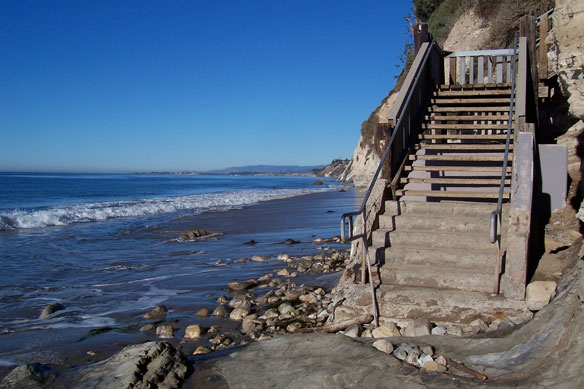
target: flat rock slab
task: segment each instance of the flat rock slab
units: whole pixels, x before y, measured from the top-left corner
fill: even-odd
[[[318,388],[324,387],[415,388],[431,386],[448,387],[469,384],[463,379],[453,378],[442,374],[425,372],[403,363],[392,356],[376,350],[367,342],[358,341],[338,334],[314,333],[281,336],[255,343],[226,355],[214,358],[202,357],[195,362],[195,372],[183,387],[228,388]]]

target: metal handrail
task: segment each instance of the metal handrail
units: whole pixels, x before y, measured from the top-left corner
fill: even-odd
[[[497,243],[496,277],[495,282],[494,293],[498,295],[499,283],[499,275],[501,238],[498,234],[502,220],[502,204],[506,178],[509,154],[510,144],[514,113],[515,88],[516,80],[516,68],[517,46],[517,32],[514,33],[514,47],[512,65],[512,78],[511,93],[509,107],[509,112],[507,133],[502,171],[496,210],[490,214],[490,243]]]
[[[353,217],[362,214],[363,216],[364,227],[363,235],[367,238],[366,230],[366,205],[377,180],[397,134],[402,125],[402,120],[405,116],[400,112],[396,125],[383,154],[379,164],[370,184],[363,200],[360,208],[356,211],[345,213],[341,216],[341,238],[342,242],[346,242],[345,235],[345,218],[350,217],[349,226],[350,224],[349,235],[350,233],[349,240],[354,237],[352,232],[353,228]],[[414,80],[408,92],[405,102],[401,107],[407,107],[420,78],[420,74],[425,67],[431,52],[436,43],[433,39],[421,62]]]

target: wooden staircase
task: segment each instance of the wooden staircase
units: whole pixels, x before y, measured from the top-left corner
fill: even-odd
[[[398,198],[426,200],[449,199],[480,201],[496,201],[501,178],[509,113],[510,86],[506,84],[484,84],[480,86],[452,86],[442,85],[434,91],[418,137],[420,142],[415,145],[409,157],[410,164],[405,166],[406,177],[400,178],[401,187],[396,193]],[[508,166],[505,183],[509,186],[512,167]],[[509,165],[513,158],[513,144],[510,143]],[[510,197],[507,191],[505,198]]]

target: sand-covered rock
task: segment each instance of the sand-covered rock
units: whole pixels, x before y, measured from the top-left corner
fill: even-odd
[[[58,311],[66,309],[65,308],[65,306],[60,303],[54,303],[46,306],[43,310],[39,317],[39,319],[43,319],[52,314]]]

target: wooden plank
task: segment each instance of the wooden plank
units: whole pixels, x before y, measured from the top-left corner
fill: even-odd
[[[509,105],[509,98],[492,98],[488,99],[482,98],[452,98],[432,97],[432,101],[438,104],[505,104]]]
[[[434,161],[464,162],[500,162],[504,161],[504,154],[498,155],[483,155],[476,153],[478,154],[460,155],[453,154],[443,155],[411,155],[409,160]],[[513,160],[513,154],[508,154],[508,160],[511,161]]]
[[[449,144],[426,144],[416,145],[416,149],[439,150],[488,150],[505,151],[505,144],[475,144],[451,143]],[[510,143],[510,149],[513,149],[513,145]]]
[[[469,84],[474,84],[474,57],[470,57],[469,60]]]
[[[443,191],[421,190],[398,190],[397,193],[398,196],[406,196],[404,195],[413,196],[438,197],[443,198],[473,198],[494,199],[498,199],[499,195],[498,192],[486,192],[464,191],[460,192],[450,191]],[[504,193],[502,198],[509,199],[509,193]]]
[[[487,135],[479,134],[481,135],[459,134],[420,134],[418,139],[427,140],[439,139],[442,140],[452,139],[469,140],[506,140],[506,134],[493,134]]]
[[[456,84],[456,72],[457,68],[456,63],[457,63],[456,58],[452,57],[453,58],[449,58],[449,75],[450,85],[455,84]]]
[[[488,58],[487,56],[488,62],[488,83],[493,83],[493,62],[496,57],[489,56]]]
[[[430,112],[508,112],[509,108],[508,106],[490,106],[492,107],[484,106],[480,106],[458,107],[455,106],[451,107],[439,107],[434,105],[430,108]]]
[[[476,85],[468,86],[470,90],[482,90],[486,88],[510,88],[512,84],[504,83],[496,83],[488,82],[480,85]],[[440,90],[450,89],[453,90],[460,90],[463,86],[459,84],[454,85],[442,84],[440,85],[439,86]]]
[[[498,83],[502,83],[503,81],[503,68],[502,57],[498,56],[497,58],[496,56],[496,82]]]
[[[459,80],[460,78],[460,84],[466,84],[466,61],[465,57],[461,56],[463,57],[459,57],[459,63],[460,75]]]
[[[483,115],[479,114],[475,115],[437,115],[435,112],[430,115],[426,115],[425,118],[426,120],[445,121],[498,121],[508,121],[508,115],[501,114],[493,115]],[[544,97],[548,95],[546,94]]]
[[[469,97],[476,96],[510,96],[511,92],[510,89],[481,89],[473,90],[475,89],[464,90],[438,90],[433,93],[434,96],[471,96]]]
[[[539,30],[540,43],[539,46],[538,69],[538,74],[540,79],[548,79],[548,65],[547,50],[546,39],[548,34],[549,28],[549,14],[545,13],[540,19]]]
[[[412,183],[444,184],[456,184],[460,185],[464,184],[471,185],[499,185],[501,181],[500,177],[494,178],[468,178],[463,176],[459,178],[422,178],[416,177],[406,178],[401,178],[400,182],[403,184]],[[510,179],[505,179],[505,185],[510,185],[511,181]]]
[[[508,124],[452,124],[430,123],[425,123],[421,125],[423,129],[442,129],[463,130],[486,129],[499,129],[504,130],[508,128]]]
[[[490,50],[474,50],[456,51],[446,56],[447,58],[458,57],[465,57],[469,56],[476,57],[484,56],[507,55],[512,55],[513,49],[492,49]]]
[[[487,167],[485,166],[410,166],[412,165],[404,167],[406,171],[415,171],[438,172],[456,171],[461,172],[483,172],[496,173],[501,174],[502,170],[502,167],[494,166]],[[507,167],[507,173],[512,173],[512,167]]]
[[[479,58],[478,56],[478,72],[477,76],[478,80],[478,84],[484,84],[484,61],[485,57],[484,56],[480,56]]]
[[[512,71],[511,67],[512,63],[512,57],[510,56],[507,57],[506,66],[506,78],[507,82],[511,82],[512,80],[511,81],[512,74],[511,76]]]

